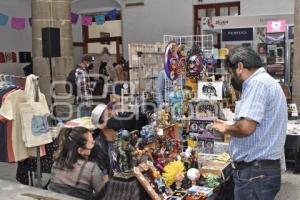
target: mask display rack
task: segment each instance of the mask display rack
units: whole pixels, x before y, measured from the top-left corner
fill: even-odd
[[[191,50],[191,49],[195,47],[199,48],[200,49],[204,56],[208,56],[212,55],[213,49],[213,35],[209,34],[207,35],[190,35],[184,36],[168,35],[164,35],[163,38],[164,46],[167,46],[169,43],[174,42],[179,46],[183,45],[184,47],[184,51],[183,53],[185,57],[185,65],[187,62],[187,52]],[[174,81],[170,80],[169,78],[165,78],[165,102],[169,103],[169,97],[170,93],[174,90],[174,84],[176,84],[177,88],[177,89],[182,90],[185,82],[186,77],[186,73],[184,69],[183,72],[180,76],[179,74],[178,78]]]

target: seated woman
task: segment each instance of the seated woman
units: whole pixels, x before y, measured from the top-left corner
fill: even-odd
[[[99,167],[95,163],[88,161],[91,150],[94,146],[94,142],[92,134],[89,130],[83,127],[76,127],[74,128],[64,128],[60,131],[58,139],[59,139],[59,145],[58,150],[54,156],[55,161],[52,168],[51,175],[51,180],[48,189],[55,192],[67,194],[78,198],[85,199],[94,199],[95,195],[99,193],[105,184],[108,180],[108,176],[103,174]]]

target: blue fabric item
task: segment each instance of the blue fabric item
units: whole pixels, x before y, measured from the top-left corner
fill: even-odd
[[[281,158],[284,152],[284,147],[286,136],[288,115],[287,117],[287,105],[286,98],[278,82],[266,72],[264,68],[260,68],[250,77],[244,81],[242,91],[241,100],[236,103],[235,116],[235,120],[238,120],[242,118],[247,118],[257,122],[256,131],[249,136],[240,138],[234,137],[231,138],[230,147],[230,151],[233,161],[241,161],[250,162],[254,160],[261,160],[266,159],[273,160]]]
[[[95,20],[97,25],[103,25],[105,22],[105,16],[103,15],[97,15],[99,16],[95,16]]]
[[[45,115],[43,116],[33,116],[32,121],[32,132],[34,136],[39,136],[43,134],[44,133],[48,133],[49,131],[49,127],[47,119],[47,116]]]
[[[10,16],[5,15],[0,13],[0,24],[1,26],[5,26],[7,24],[9,17]]]

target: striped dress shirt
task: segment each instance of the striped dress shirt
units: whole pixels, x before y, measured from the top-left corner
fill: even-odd
[[[232,137],[230,144],[230,151],[233,161],[241,161],[250,162],[254,160],[262,160],[264,159],[273,160],[281,158],[284,152],[284,146],[286,137],[287,125],[287,104],[285,96],[278,82],[267,73],[264,68],[261,67],[254,72],[248,79],[244,81],[242,93],[240,101],[236,102],[235,116],[235,120],[239,120],[242,118],[247,118],[257,122],[256,130],[249,136],[240,138]]]

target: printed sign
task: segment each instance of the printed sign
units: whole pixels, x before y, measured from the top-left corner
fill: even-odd
[[[277,21],[268,21],[267,24],[267,31],[268,33],[279,32],[285,32],[286,28],[286,20],[279,20]]]
[[[223,29],[222,32],[222,41],[249,41],[253,40],[253,28],[241,28],[239,29]]]

